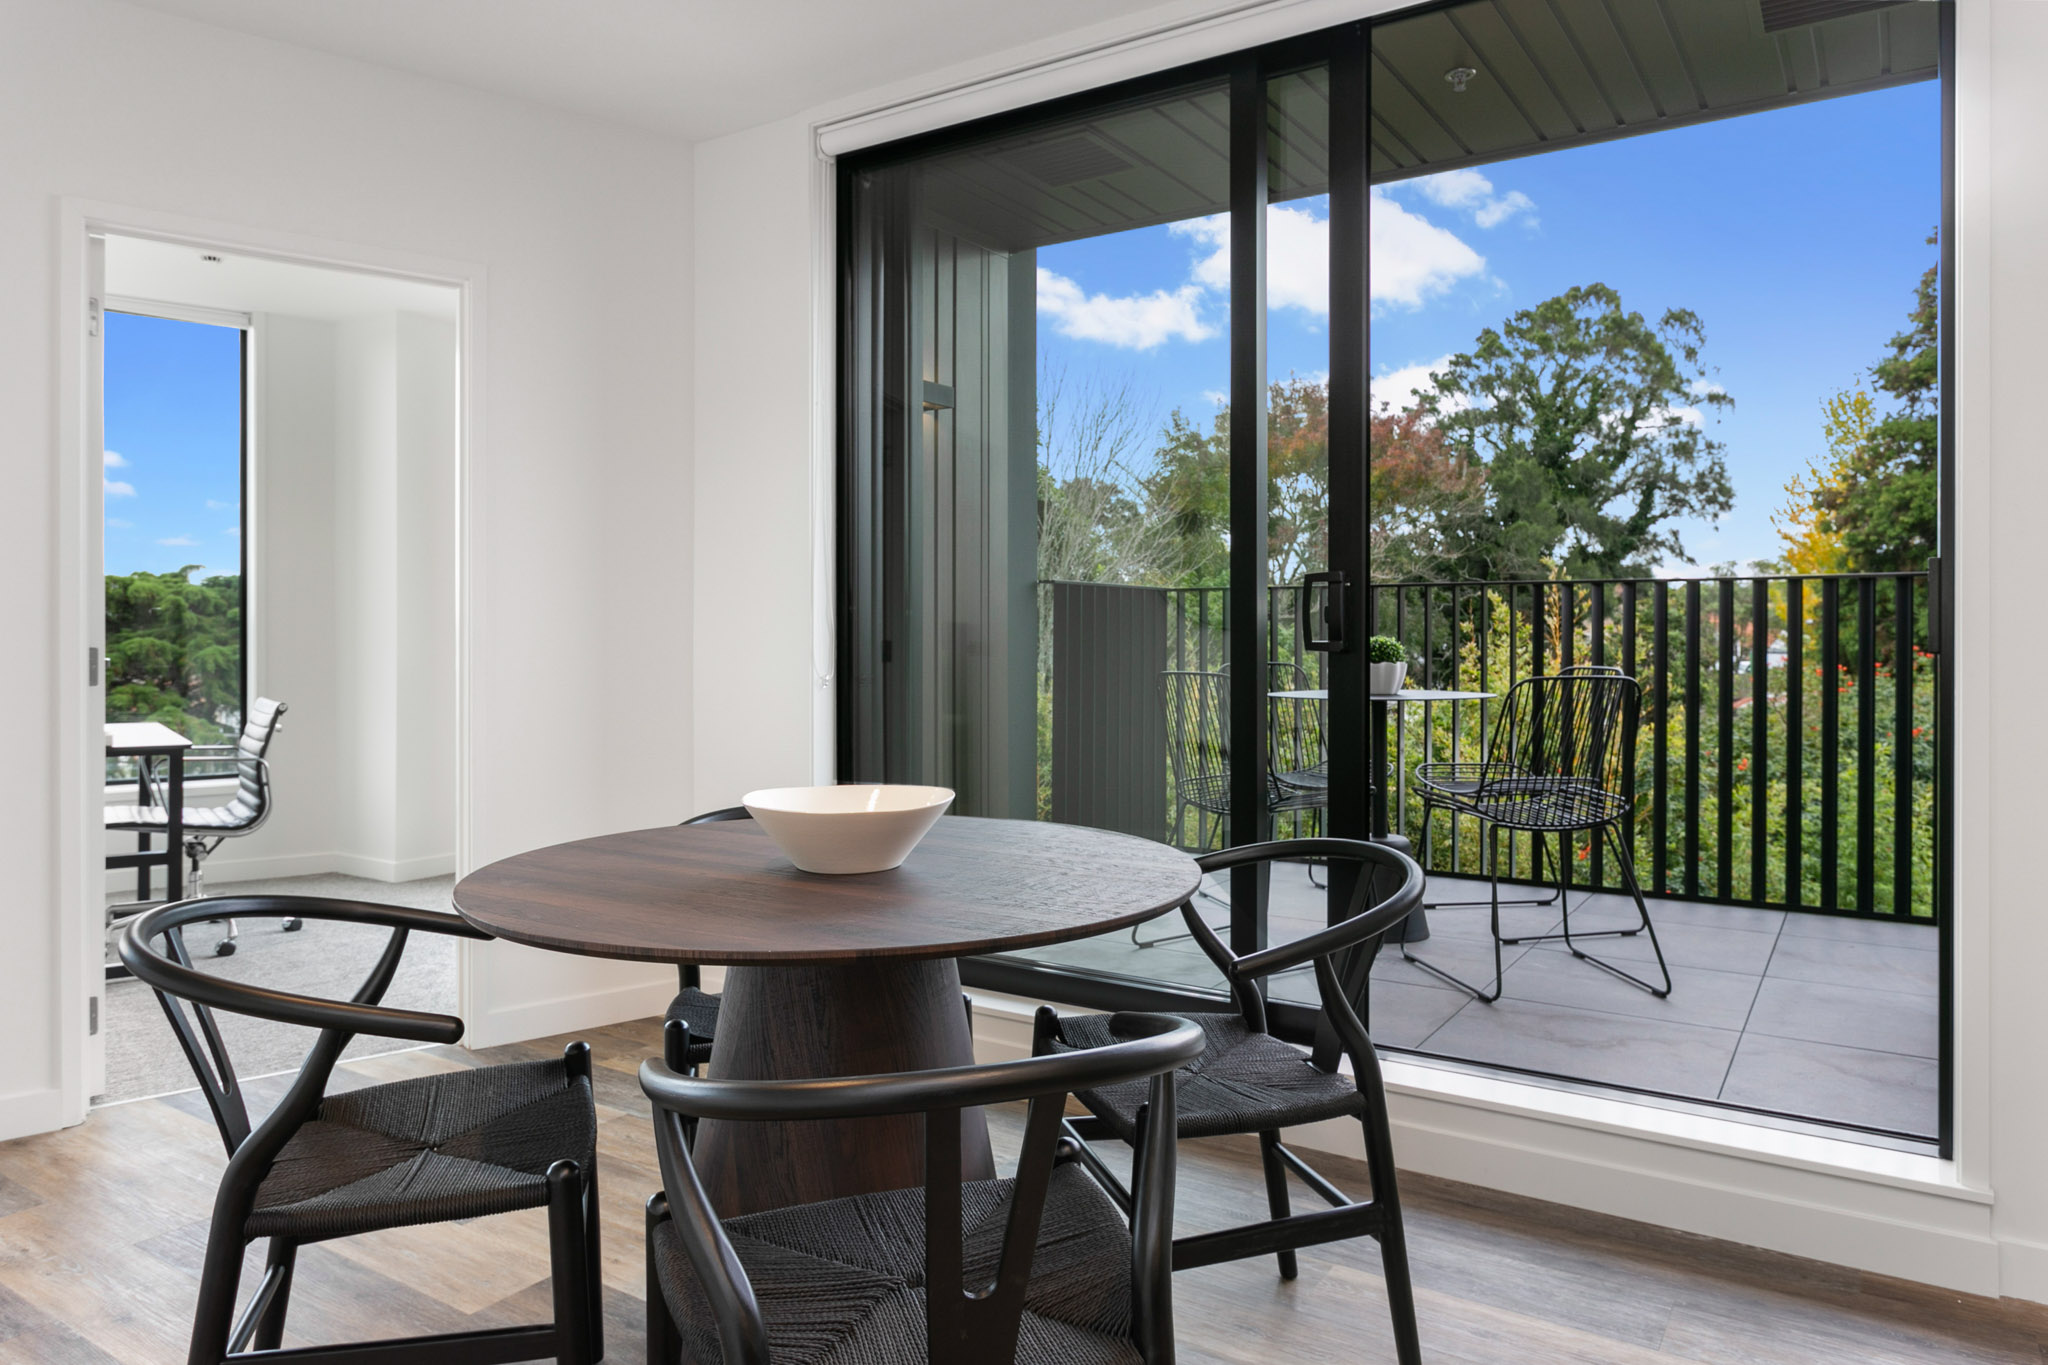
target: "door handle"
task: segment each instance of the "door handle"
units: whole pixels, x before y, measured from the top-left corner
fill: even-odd
[[[1343,572],[1328,571],[1306,574],[1303,578],[1303,595],[1305,623],[1304,649],[1317,652],[1338,653],[1346,651],[1346,578]],[[1319,606],[1316,589],[1323,589]]]

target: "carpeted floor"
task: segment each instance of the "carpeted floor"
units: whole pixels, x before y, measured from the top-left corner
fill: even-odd
[[[198,968],[234,979],[298,993],[345,999],[353,994],[383,948],[389,931],[369,927],[308,921],[300,932],[283,933],[275,920],[244,920],[237,953],[225,958],[210,955],[218,935],[211,927],[187,932]],[[196,1080],[152,990],[137,981],[109,982],[105,999],[107,1085],[96,1104],[196,1088]],[[317,876],[208,885],[210,893],[267,892],[349,898],[440,909],[448,909],[452,876],[394,884],[338,875]],[[453,1014],[457,1007],[457,940],[437,935],[414,934],[384,1004]],[[297,1069],[315,1034],[310,1030],[222,1013],[216,1016],[236,1072],[244,1079]],[[345,1054],[356,1058],[403,1049],[410,1044],[359,1036]]]

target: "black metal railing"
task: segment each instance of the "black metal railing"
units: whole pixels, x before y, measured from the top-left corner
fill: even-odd
[[[1636,795],[1633,852],[1647,893],[1698,901],[1929,920],[1934,917],[1933,872],[1936,659],[1928,649],[1926,575],[1890,573],[1662,579],[1374,584],[1369,605],[1376,631],[1400,638],[1409,653],[1411,686],[1503,694],[1520,678],[1581,663],[1618,666],[1643,687],[1636,743],[1624,756],[1625,781]],[[1419,844],[1432,872],[1478,872],[1481,846],[1470,823],[1427,813],[1411,776],[1418,762],[1483,756],[1499,700],[1493,700],[1394,707],[1387,779],[1390,819]],[[1169,669],[1216,670],[1228,659],[1223,588],[1163,589]],[[1322,686],[1322,655],[1302,647],[1299,588],[1272,588],[1268,616],[1269,658],[1296,663],[1311,687]],[[1579,839],[1560,850],[1574,885],[1619,890],[1620,874],[1597,842]],[[1507,875],[1519,877],[1536,870],[1526,834],[1503,842]],[[1088,664],[1069,658],[1060,671],[1071,678]]]

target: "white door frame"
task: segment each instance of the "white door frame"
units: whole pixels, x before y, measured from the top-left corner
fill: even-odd
[[[454,537],[457,545],[457,766],[456,853],[458,872],[471,867],[471,646],[475,565],[481,562],[477,530],[484,415],[486,269],[480,263],[209,220],[66,196],[59,200],[59,306],[57,310],[57,532],[56,675],[58,1012],[49,1041],[56,1068],[56,1109],[34,1127],[46,1129],[81,1122],[89,1111],[87,1025],[103,1015],[100,908],[104,903],[103,784],[88,780],[102,759],[103,677],[87,685],[88,649],[103,648],[103,564],[96,561],[103,517],[102,452],[92,448],[101,425],[87,405],[94,387],[89,367],[98,342],[89,329],[92,281],[90,238],[107,234],[146,238],[247,255],[455,287],[458,291],[458,427]],[[468,1019],[472,994],[472,944],[459,942],[458,1013]]]

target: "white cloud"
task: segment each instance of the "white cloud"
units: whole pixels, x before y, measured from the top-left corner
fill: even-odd
[[[1374,376],[1370,381],[1370,395],[1373,405],[1388,404],[1394,411],[1405,411],[1413,407],[1419,394],[1431,389],[1430,374],[1446,367],[1451,358],[1448,354],[1433,361],[1409,365]]]
[[[108,479],[103,477],[103,495],[108,498],[136,496],[136,491],[133,485],[126,482]]]
[[[1170,340],[1201,342],[1217,334],[1216,327],[1203,321],[1198,311],[1203,290],[1193,283],[1174,291],[1156,290],[1149,294],[1121,296],[1088,293],[1073,280],[1041,267],[1037,272],[1037,310],[1050,318],[1061,335],[1136,350],[1150,350]]]
[[[1479,172],[1466,168],[1418,178],[1409,183],[1425,198],[1441,206],[1471,212],[1476,224],[1483,229],[1490,229],[1519,216],[1535,225],[1535,203],[1524,192],[1513,190],[1496,195],[1492,181]]]
[[[197,540],[189,536],[182,535],[158,539],[157,543],[162,546],[175,547],[186,547],[198,545]]]
[[[227,536],[239,538],[242,533],[241,528],[237,527],[226,528],[222,533]]]
[[[240,506],[239,502],[229,502],[209,499],[204,503],[209,510],[238,510]]]
[[[1371,211],[1372,299],[1414,308],[1463,279],[1483,273],[1486,260],[1453,233],[1435,225],[1375,189]],[[1277,204],[1268,209],[1267,288],[1269,307],[1296,307],[1320,318],[1328,313],[1329,285],[1328,222],[1305,210]],[[1194,238],[1211,250],[1197,261],[1193,274],[1197,282],[1220,292],[1228,289],[1230,233],[1227,213],[1173,224],[1171,231]]]
[[[1455,234],[1432,223],[1376,189],[1372,191],[1370,225],[1372,299],[1417,309],[1428,299],[1445,292],[1460,281],[1484,273],[1486,260]]]
[[[1283,205],[1271,205],[1267,217],[1267,294],[1269,308],[1296,307],[1320,318],[1328,313],[1329,271],[1328,221],[1306,210]],[[1171,232],[1192,237],[1211,250],[1194,265],[1194,279],[1212,290],[1227,292],[1230,278],[1230,226],[1228,213],[1172,224]]]
[[[1223,390],[1203,390],[1202,397],[1206,400],[1219,407],[1228,406],[1230,399],[1229,394]]]
[[[105,520],[106,527],[110,529],[132,529],[134,524],[124,519],[110,517]]]
[[[129,463],[125,458],[117,452],[110,450],[103,450],[103,467],[108,468],[126,468]]]

